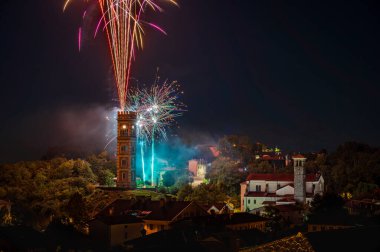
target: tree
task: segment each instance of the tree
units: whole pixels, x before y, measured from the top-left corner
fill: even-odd
[[[265,217],[269,219],[270,220],[266,223],[266,227],[270,233],[271,232],[277,233],[280,231],[284,228],[285,222],[278,209],[272,206],[266,206],[263,212],[263,217]]]
[[[349,192],[353,195],[355,188],[359,187],[359,183],[363,183],[380,185],[380,149],[371,147],[367,145],[353,142],[347,142],[347,143],[340,145],[337,150],[327,157],[327,160],[321,170],[329,190],[336,193]]]
[[[73,220],[74,223],[78,225],[83,224],[88,220],[87,206],[85,200],[81,194],[77,192],[72,195],[71,196],[67,204],[66,209],[69,218]]]
[[[191,194],[193,193],[193,189],[190,185],[186,184],[179,188],[177,195],[178,200],[183,201],[187,201],[191,200]]]
[[[221,156],[230,158],[230,159],[241,162],[243,165],[247,165],[251,160],[252,162],[253,154],[253,145],[251,140],[249,137],[245,136],[229,135],[230,136],[225,136],[219,140],[218,146],[218,150],[221,152]]]
[[[228,197],[225,193],[221,188],[214,184],[200,184],[200,185],[193,189],[189,199],[203,204],[210,204],[219,203],[227,201]]]
[[[163,184],[165,187],[169,187],[175,184],[175,178],[173,172],[169,171],[166,171],[162,176],[163,180]]]
[[[115,176],[110,170],[106,169],[98,172],[98,181],[100,185],[109,186],[113,186],[115,185],[114,178]]]
[[[327,193],[326,193],[322,196],[318,194],[315,195],[311,203],[311,209],[310,209],[312,214],[322,214],[341,213],[345,213],[345,211],[343,207],[344,205],[344,201],[342,197],[336,194],[329,192]]]
[[[231,196],[239,194],[240,190],[240,183],[246,175],[245,173],[239,171],[239,167],[236,161],[234,161],[228,158],[223,157],[219,157],[212,162],[210,172],[205,176],[210,179],[210,183],[216,185],[227,194]]]

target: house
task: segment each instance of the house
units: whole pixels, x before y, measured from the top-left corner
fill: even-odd
[[[375,216],[379,216],[380,214],[380,200],[372,199],[367,199],[353,200],[351,199],[346,202],[345,206],[348,210],[349,214],[354,215]]]
[[[111,247],[122,245],[124,242],[141,237],[144,233],[144,224],[143,220],[134,216],[100,216],[88,222],[89,226],[90,232],[91,237],[98,240],[103,240],[105,244]]]
[[[263,232],[265,231],[266,223],[269,219],[260,216],[248,213],[236,213],[228,216],[224,221],[226,227],[233,230],[237,231],[238,230],[248,230],[255,229],[259,230]]]
[[[356,216],[351,216],[347,215],[344,213],[336,212],[338,213],[331,212],[333,213],[330,213],[314,215],[309,216],[309,218],[307,222],[307,228],[308,232],[317,232],[321,231],[341,229],[352,228],[356,226],[361,226],[366,223],[360,218],[356,218]]]
[[[332,230],[321,232],[300,233],[286,237],[278,239],[274,241],[257,246],[246,247],[239,250],[241,252],[251,252],[274,251],[306,251],[310,252],[339,251],[379,251],[380,243],[378,236],[380,230],[378,226],[371,226],[369,227],[362,227],[346,229]]]
[[[216,204],[206,205],[202,205],[203,209],[204,209],[210,214],[220,214],[233,213],[234,209],[229,204],[225,203],[214,203]]]
[[[298,234],[287,237],[270,242],[262,245],[251,247],[245,248],[238,251],[243,252],[251,252],[272,251],[298,251],[313,252],[315,251],[312,246],[308,240],[303,234],[299,233]]]
[[[276,173],[265,174],[253,173],[249,175],[246,180],[240,184],[241,188],[241,211],[250,211],[256,209],[262,208],[267,205],[281,205],[294,204],[298,202],[302,204],[309,204],[316,193],[321,195],[324,191],[324,178],[319,174],[310,174],[306,175],[304,165],[306,158],[301,155],[296,155],[292,157],[294,161],[294,174]]]
[[[159,200],[159,206],[152,210],[144,219],[146,234],[148,235],[159,231],[164,230],[170,229],[172,224],[177,221],[187,217],[203,216],[208,215],[207,211],[206,211],[200,206],[197,203],[188,201],[169,201]]]
[[[158,201],[153,201],[147,198],[140,198],[138,199],[118,199],[114,201],[97,214],[94,219],[89,222],[90,236],[95,238],[102,239],[110,246],[116,246],[124,244],[124,242],[160,231],[171,229],[173,223],[187,217],[208,215],[208,213],[200,206],[197,203],[188,201],[175,201],[162,199]]]

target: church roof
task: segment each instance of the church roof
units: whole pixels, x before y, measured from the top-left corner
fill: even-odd
[[[252,173],[250,174],[249,174],[246,180],[248,181],[253,180],[275,181],[279,181],[292,182],[294,181],[294,176],[293,174],[279,173],[267,173],[263,174],[259,173]],[[320,177],[315,174],[310,174],[306,175],[306,181],[309,182],[318,181],[319,178]]]
[[[306,158],[304,155],[300,154],[295,154],[297,155],[293,155],[292,158],[297,158],[301,159],[302,158]]]

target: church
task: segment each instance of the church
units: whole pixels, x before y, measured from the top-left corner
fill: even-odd
[[[265,174],[261,174],[255,173],[249,174],[246,180],[240,184],[241,211],[245,211],[252,212],[252,210],[260,211],[263,207],[271,205],[277,206],[280,205],[293,205],[297,203],[304,204],[310,204],[315,194],[323,194],[324,190],[324,180],[321,174],[306,174],[304,165],[306,158],[302,155],[299,154],[292,157],[294,166],[294,174],[277,173]]]

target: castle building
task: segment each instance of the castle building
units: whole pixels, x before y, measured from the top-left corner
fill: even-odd
[[[117,170],[117,187],[132,189],[136,188],[136,129],[135,131],[136,114],[135,112],[123,111],[119,111],[117,119]]]
[[[319,174],[306,174],[304,166],[306,159],[303,155],[296,155],[292,157],[294,161],[294,174],[275,173],[265,174],[251,173],[246,180],[240,184],[241,188],[241,211],[251,211],[255,209],[260,209],[268,205],[281,205],[294,204],[297,202],[303,204],[309,204],[312,200],[315,194],[323,194],[324,190],[324,178]]]
[[[195,187],[196,187],[201,184],[204,183],[207,170],[207,165],[208,165],[204,159],[193,159],[188,161],[188,170],[192,173],[193,177],[193,181],[192,186]]]

